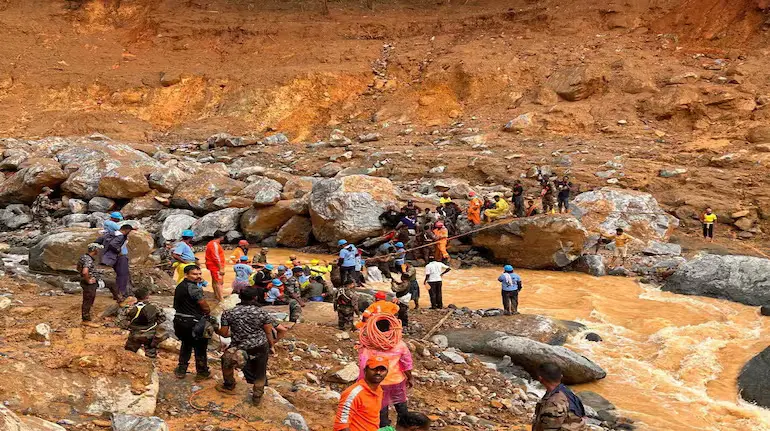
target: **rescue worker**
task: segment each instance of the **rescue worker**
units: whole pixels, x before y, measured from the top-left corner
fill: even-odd
[[[225,252],[221,245],[221,242],[224,238],[224,236],[218,236],[207,243],[205,254],[205,260],[206,266],[211,275],[214,293],[218,302],[223,302],[223,294],[224,278],[226,265],[225,256]]]
[[[145,287],[139,287],[134,293],[138,302],[130,307],[124,307],[120,312],[118,317],[117,324],[121,328],[129,330],[129,335],[124,349],[135,353],[142,347],[147,358],[156,358],[158,346],[169,336],[161,330],[160,325],[166,321],[166,317],[161,307],[149,301],[149,290]]]
[[[467,213],[467,218],[473,225],[477,225],[481,223],[481,208],[483,204],[482,200],[477,197],[475,192],[471,191],[468,195],[469,197],[469,201]]]
[[[233,252],[230,257],[231,263],[234,264],[240,263],[242,256],[248,256],[249,248],[249,242],[246,240],[240,240],[237,247],[233,250]]]
[[[408,328],[408,304],[411,299],[410,294],[410,284],[408,276],[402,275],[400,281],[391,280],[391,289],[397,299],[393,302],[398,305],[399,309],[397,315],[405,332]]]
[[[553,183],[548,179],[544,178],[541,183],[542,187],[541,195],[542,209],[544,214],[549,214],[555,212],[555,204],[554,199],[555,187]]]
[[[287,299],[289,306],[289,322],[296,322],[300,319],[302,312],[302,307],[306,306],[301,296],[301,290],[299,282],[297,278],[294,274],[303,272],[301,267],[296,267],[292,270],[287,270],[283,272],[279,271],[279,278],[283,283],[284,288],[283,295]]]
[[[211,309],[204,297],[202,272],[199,266],[193,263],[185,266],[183,270],[185,277],[176,287],[174,295],[173,306],[176,312],[173,323],[176,337],[180,340],[181,344],[178,361],[178,365],[174,372],[177,379],[185,379],[190,359],[194,350],[196,374],[196,381],[208,379],[210,375],[207,360],[207,353],[208,339],[194,336],[193,330],[202,319],[208,319]]]
[[[232,309],[224,311],[221,318],[221,326],[217,331],[219,335],[231,338],[231,343],[222,355],[222,363],[223,383],[216,386],[217,391],[231,395],[235,395],[235,368],[241,369],[248,384],[252,384],[252,401],[256,406],[261,402],[267,382],[267,370],[269,355],[274,352],[273,345],[287,333],[287,328],[281,325],[268,313],[259,307],[256,290],[248,289],[240,294],[241,302]]]
[[[403,242],[396,242],[394,245],[395,249],[394,268],[395,272],[400,274],[404,272],[403,266],[406,262],[406,250]]]
[[[390,314],[395,316],[399,313],[399,308],[397,304],[387,300],[387,294],[383,291],[377,291],[375,294],[375,302],[370,305],[366,309],[362,314],[362,322],[366,322],[373,314]]]
[[[503,274],[498,277],[498,281],[501,283],[502,293],[502,300],[504,312],[505,315],[514,315],[518,314],[518,299],[519,293],[522,288],[522,281],[520,276],[514,272],[513,266],[509,265],[505,265]]]
[[[260,263],[266,265],[268,261],[267,259],[267,255],[269,251],[270,250],[266,247],[261,248],[261,249],[259,254],[255,255],[252,261],[252,263]]]
[[[100,250],[104,248],[102,244],[92,243],[87,246],[87,253],[80,257],[77,264],[77,271],[80,276],[80,285],[82,289],[83,296],[81,310],[82,321],[85,326],[98,327],[99,325],[92,323],[91,309],[94,303],[98,287],[103,284],[101,272],[97,269],[95,260]],[[116,286],[111,286],[110,289],[113,298],[117,303],[121,303],[124,299],[120,294]]]
[[[262,267],[260,263],[254,264],[253,262],[252,265],[256,270],[251,277],[251,286],[258,291],[257,301],[263,304],[265,303],[266,294],[273,279],[273,272],[274,268],[272,264],[268,264]]]
[[[320,276],[312,277],[304,292],[303,297],[308,298],[309,301],[314,302],[323,302],[327,294],[331,292],[331,290],[326,281]]]
[[[445,193],[442,193],[439,200],[439,204],[443,207],[445,207],[448,203],[452,202],[452,200],[449,193],[447,192],[443,192]]]
[[[338,247],[340,248],[339,255],[338,264],[340,271],[341,284],[347,284],[347,282],[355,279],[356,258],[358,254],[358,250],[353,244],[349,244],[347,240],[341,238],[338,242]]]
[[[401,208],[401,212],[405,217],[409,217],[412,218],[416,220],[419,214],[419,209],[414,203],[412,200],[408,200],[405,206]]]
[[[382,226],[387,230],[393,230],[399,223],[402,216],[400,212],[396,210],[396,205],[389,205],[386,210],[378,218]]]
[[[485,216],[488,221],[493,221],[497,219],[506,217],[508,215],[510,207],[507,201],[499,195],[495,195],[493,199],[494,199],[494,208],[485,211]]]
[[[436,242],[435,246],[434,255],[436,258],[445,263],[448,263],[450,258],[448,251],[447,252],[448,238],[449,234],[442,221],[439,221],[434,224],[434,228],[432,230],[432,241]]]
[[[402,280],[407,279],[409,283],[409,288],[410,300],[414,301],[415,306],[415,310],[419,309],[420,287],[419,283],[417,280],[417,275],[416,268],[412,264],[407,262],[404,267],[404,272],[402,275]]]
[[[312,259],[309,266],[310,272],[310,277],[315,277],[319,276],[323,277],[327,274],[331,273],[332,269],[331,265],[324,262],[323,264],[317,259]]]
[[[97,241],[102,240],[104,247],[104,252],[102,256],[102,264],[110,266],[115,270],[117,288],[122,297],[128,297],[130,293],[129,284],[130,286],[130,273],[127,243],[129,235],[133,230],[132,226],[128,224],[123,224],[117,231],[107,233]]]
[[[534,216],[535,215],[540,214],[540,210],[538,209],[534,200],[531,199],[527,201],[526,217]]]
[[[338,328],[343,331],[349,329],[354,331],[356,328],[354,324],[354,317],[361,314],[359,307],[359,296],[355,290],[355,282],[349,281],[336,291],[333,302],[333,306],[338,315]]]
[[[515,180],[512,193],[513,193],[514,210],[516,217],[524,217],[525,213],[524,192],[524,188],[520,180]]]
[[[177,243],[172,251],[172,256],[175,262],[174,265],[176,268],[176,275],[175,282],[180,283],[185,277],[184,268],[191,265],[197,265],[197,259],[191,246],[194,236],[194,232],[190,229],[182,231],[181,240]]]
[[[536,406],[532,429],[532,431],[582,431],[586,429],[585,408],[580,399],[567,387],[561,383],[562,377],[562,370],[554,363],[546,362],[539,366],[537,372],[537,380],[546,387],[546,392]]]
[[[703,237],[709,242],[713,242],[714,225],[717,221],[717,215],[712,212],[712,208],[708,207],[705,212],[702,216],[701,219],[703,226]]]
[[[333,431],[375,431],[379,428],[380,416],[383,400],[383,391],[380,385],[387,375],[388,371],[388,364],[386,358],[379,356],[373,356],[366,361],[362,378],[342,392],[339,403],[333,427]]]
[[[42,233],[48,233],[53,223],[53,221],[50,215],[50,212],[58,208],[50,199],[50,195],[54,192],[50,187],[43,187],[42,192],[37,196],[32,205],[31,210],[33,221],[39,224]]]
[[[366,283],[363,273],[365,267],[366,261],[362,255],[362,250],[358,249],[356,256],[356,264],[354,270],[354,277],[356,282],[356,286],[360,287],[365,285]]]
[[[573,186],[573,185],[569,180],[569,176],[564,176],[562,180],[556,183],[556,188],[558,192],[557,197],[557,208],[559,213],[567,213],[569,210],[569,200]]]
[[[240,262],[233,266],[233,270],[235,274],[235,279],[232,285],[232,292],[237,294],[251,286],[250,280],[254,271],[248,263],[249,257],[244,255],[240,257]]]

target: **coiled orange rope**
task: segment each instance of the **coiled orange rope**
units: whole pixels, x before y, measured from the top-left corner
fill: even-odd
[[[367,320],[361,328],[361,332],[359,336],[360,345],[368,349],[384,351],[390,350],[400,343],[402,339],[402,324],[394,315],[388,314],[374,314]],[[390,330],[382,332],[377,328],[376,323],[384,320],[390,322]]]

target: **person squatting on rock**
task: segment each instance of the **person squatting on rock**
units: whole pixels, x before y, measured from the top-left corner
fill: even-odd
[[[130,274],[128,252],[127,244],[130,233],[135,229],[129,224],[124,224],[117,230],[111,230],[113,226],[109,225],[107,220],[104,226],[106,231],[104,235],[95,241],[104,246],[104,252],[102,256],[101,263],[105,265],[110,266],[114,269],[116,276],[116,284],[121,296],[128,297],[130,293]]]
[[[77,270],[80,277],[80,284],[83,296],[81,311],[81,315],[83,323],[88,326],[99,326],[91,323],[92,319],[91,312],[96,296],[97,290],[100,286],[104,286],[101,273],[96,267],[95,260],[100,250],[104,248],[101,244],[91,243],[87,247],[87,253],[80,257],[77,263]],[[111,286],[110,291],[114,300],[120,304],[124,299],[120,294],[116,286]]]
[[[252,260],[252,264],[256,264],[257,263],[265,265],[268,263],[267,257],[269,250],[269,248],[265,247],[261,248],[261,249],[259,254],[256,254]]]
[[[365,378],[366,365],[371,358],[382,357],[387,365],[388,371],[386,376],[381,383],[383,394],[379,425],[381,427],[385,427],[391,424],[389,417],[389,407],[393,405],[399,417],[407,412],[407,391],[412,388],[414,383],[412,374],[413,362],[411,352],[404,341],[400,340],[396,345],[387,350],[381,350],[365,347],[359,348],[359,357],[360,379]],[[391,331],[391,323],[387,320],[378,320],[376,324],[378,331],[383,332]]]
[[[355,281],[355,271],[358,253],[358,249],[353,244],[349,244],[347,240],[341,238],[338,242],[338,247],[340,248],[339,255],[338,264],[340,271],[341,282],[343,285],[351,280]]]
[[[502,301],[505,315],[518,314],[518,301],[519,293],[522,288],[522,281],[520,276],[514,272],[513,266],[509,265],[504,265],[504,272],[498,277],[498,281],[501,282],[502,292]]]
[[[333,304],[334,309],[337,313],[338,317],[338,328],[343,331],[348,329],[354,331],[356,330],[354,319],[356,315],[360,315],[359,302],[359,296],[355,290],[355,282],[349,281],[335,292]]]
[[[193,264],[185,266],[184,271],[185,277],[176,287],[174,296],[173,307],[176,311],[173,323],[175,334],[181,343],[177,368],[175,370],[175,376],[180,379],[185,378],[191,356],[194,350],[195,359],[196,380],[202,380],[211,377],[207,361],[207,353],[208,339],[201,334],[196,334],[195,330],[210,316],[210,306],[204,298],[202,272],[199,266]]]
[[[505,218],[509,214],[510,206],[504,198],[499,195],[494,195],[494,208],[485,210],[484,213],[486,220],[490,222],[501,218]]]
[[[157,305],[149,301],[149,290],[145,287],[140,287],[135,292],[135,296],[138,302],[129,307],[123,307],[118,314],[117,325],[123,329],[129,330],[129,335],[124,348],[129,351],[136,352],[142,347],[146,357],[153,358],[157,357],[157,349],[161,342],[168,338],[168,334],[165,334],[160,325],[166,321],[166,317],[161,308]]]
[[[31,210],[33,221],[38,224],[42,233],[48,233],[53,223],[53,221],[50,215],[50,211],[56,210],[57,206],[49,199],[53,191],[50,187],[43,187],[42,192],[37,196],[32,205]]]
[[[198,261],[192,248],[192,243],[194,236],[194,232],[190,229],[182,231],[181,240],[177,243],[172,251],[172,256],[174,260],[174,265],[176,269],[175,275],[176,273],[175,282],[180,283],[185,277],[185,273],[184,269],[188,266],[197,265]]]
[[[536,406],[532,429],[532,431],[581,431],[586,430],[585,409],[580,399],[567,387],[561,383],[562,377],[562,372],[558,365],[546,361],[538,367],[537,378],[546,388],[546,392]]]
[[[267,377],[268,358],[273,349],[274,344],[286,334],[287,328],[281,325],[268,313],[261,309],[257,301],[257,291],[253,289],[247,289],[240,293],[241,302],[232,309],[224,312],[221,318],[221,326],[217,332],[222,336],[231,338],[231,343],[222,355],[222,370],[224,382],[216,387],[218,391],[233,395],[236,384],[235,377],[235,368],[241,369],[247,382],[253,385],[252,400],[254,404],[259,404],[264,394],[264,388],[268,384]]]
[[[223,295],[224,279],[226,264],[225,257],[225,252],[221,245],[221,241],[225,238],[222,236],[218,236],[208,242],[205,251],[205,264],[211,275],[215,296],[218,302],[224,301]]]
[[[333,431],[375,431],[379,429],[380,417],[384,396],[381,384],[388,374],[388,365],[386,359],[380,356],[373,356],[366,361],[363,373],[363,378],[358,380],[355,384],[347,388],[341,395],[333,427]]]

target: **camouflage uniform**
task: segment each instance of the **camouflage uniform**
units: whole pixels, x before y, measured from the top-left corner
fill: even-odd
[[[302,308],[300,303],[301,297],[301,291],[299,281],[294,276],[284,279],[284,296],[287,298],[289,307],[289,322],[297,322],[302,314]]]
[[[150,302],[138,302],[132,306],[121,309],[118,315],[117,325],[122,328],[130,331],[127,341],[125,345],[125,349],[136,353],[140,347],[143,347],[147,357],[154,358],[157,356],[157,348],[161,342],[168,338],[168,335],[159,327],[166,319],[165,315],[160,307]]]
[[[361,313],[359,312],[358,294],[352,289],[342,287],[336,292],[333,304],[334,305],[334,309],[338,314],[338,326],[340,330],[345,330],[349,327],[352,331],[355,328],[354,323],[354,316]]]
[[[158,254],[160,258],[160,269],[168,274],[173,278],[175,270],[173,266],[173,260],[170,248],[163,246],[158,250]]]
[[[553,391],[544,395],[537,405],[533,422],[532,431],[582,431],[586,429],[584,419],[570,410],[568,398],[563,392]]]
[[[555,199],[555,186],[553,182],[547,181],[544,185],[545,194],[542,197],[542,205],[543,213],[547,214],[554,210],[556,204]]]
[[[48,232],[53,221],[50,215],[49,210],[55,209],[47,193],[40,193],[33,203],[31,209],[33,220],[39,224],[42,232]]]

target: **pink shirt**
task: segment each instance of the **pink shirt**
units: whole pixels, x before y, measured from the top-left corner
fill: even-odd
[[[391,385],[398,384],[404,381],[406,377],[404,372],[412,370],[413,366],[413,361],[411,353],[409,349],[405,343],[402,341],[392,349],[387,351],[373,350],[364,347],[359,350],[359,365],[360,373],[359,378],[363,380],[365,365],[368,359],[373,356],[384,356],[388,363],[388,374],[381,384],[384,385]]]

